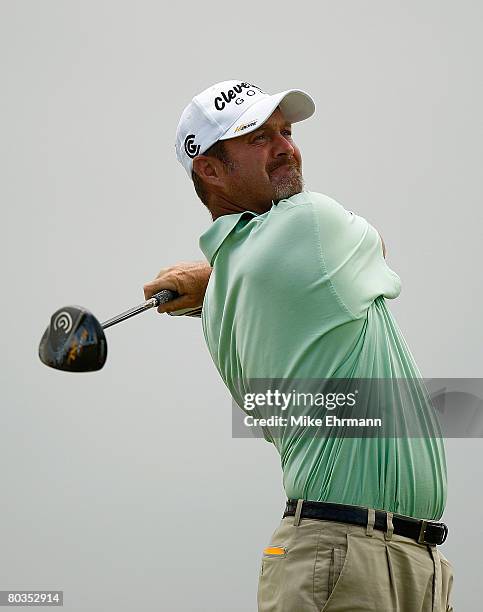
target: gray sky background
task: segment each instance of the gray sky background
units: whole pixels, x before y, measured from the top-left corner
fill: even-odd
[[[403,292],[390,306],[425,377],[482,377],[481,273],[482,179],[482,5],[477,0],[400,2],[381,0],[305,3],[247,2],[236,6],[219,2],[164,5],[159,2],[0,0],[0,199],[2,207],[2,275],[1,460],[0,589],[64,589],[65,610],[86,612],[146,610],[254,612],[261,551],[280,520],[284,501],[278,454],[263,440],[231,439],[231,402],[206,350],[199,320],[170,318],[149,312],[107,332],[110,353],[104,370],[95,374],[69,375],[44,368],[37,358],[37,345],[52,312],[62,305],[81,304],[103,319],[143,300],[142,286],[163,267],[181,260],[201,259],[197,238],[211,222],[173,151],[178,116],[191,97],[214,82],[234,78],[248,80],[271,92],[297,87],[309,91],[317,103],[317,116],[295,126],[294,137],[302,151],[307,188],[325,193],[369,220],[384,236],[390,265],[402,277]],[[443,552],[455,566],[454,609],[477,612],[483,596],[480,572],[483,529],[479,524],[483,440],[447,440],[449,495],[444,519],[450,530]]]

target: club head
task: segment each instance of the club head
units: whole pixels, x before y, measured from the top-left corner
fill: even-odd
[[[56,369],[73,372],[80,372],[95,371],[102,368],[107,358],[107,343],[104,332],[100,323],[89,311],[81,307],[73,306],[67,306],[58,310],[52,315],[50,324],[43,335],[39,347],[39,357],[44,364]]]

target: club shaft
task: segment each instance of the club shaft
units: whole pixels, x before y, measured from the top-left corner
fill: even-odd
[[[102,328],[105,329],[143,312],[152,308],[168,302],[178,297],[178,293],[165,289],[156,294],[151,298],[141,304],[126,311],[107,320],[101,324]]]

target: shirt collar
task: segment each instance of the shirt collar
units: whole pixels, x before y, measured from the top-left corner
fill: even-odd
[[[251,211],[242,211],[241,213],[219,216],[213,223],[207,231],[200,237],[199,244],[200,248],[211,265],[213,265],[213,261],[217,252],[224,241],[233,230],[239,221],[244,216],[249,216],[254,217],[259,215]]]

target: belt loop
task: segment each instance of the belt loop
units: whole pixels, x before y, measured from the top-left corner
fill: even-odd
[[[368,515],[366,531],[366,535],[370,537],[373,537],[374,526],[375,522],[375,509],[372,508],[368,508]]]
[[[386,522],[387,528],[384,534],[385,541],[386,540],[391,540],[392,538],[393,533],[394,529],[392,520],[393,516],[393,512],[387,512],[386,515]]]
[[[295,513],[294,521],[293,525],[295,526],[299,526],[301,518],[302,507],[303,505],[304,500],[302,499],[298,499],[296,508]]]

